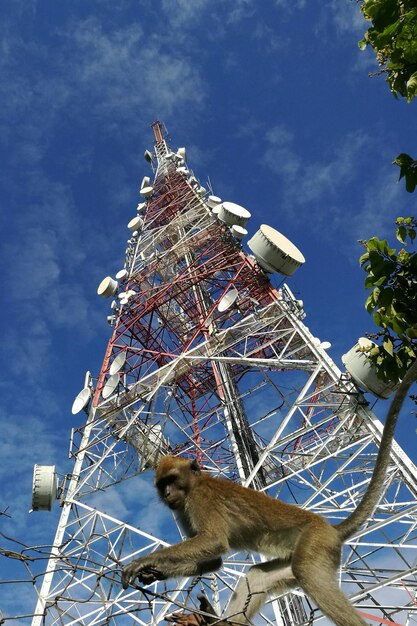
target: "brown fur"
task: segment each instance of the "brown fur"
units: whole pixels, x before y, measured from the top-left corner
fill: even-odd
[[[354,512],[339,525],[330,525],[319,515],[220,478],[214,478],[199,468],[197,462],[185,458],[169,456],[162,458],[156,471],[155,482],[161,498],[176,513],[189,538],[180,544],[168,547],[135,560],[123,568],[122,581],[124,589],[137,578],[144,584],[167,578],[198,575],[218,569],[222,563],[221,556],[231,550],[244,550],[255,551],[271,557],[271,561],[251,567],[246,577],[240,580],[230,602],[227,612],[229,620],[237,624],[246,624],[264,603],[268,593],[283,594],[298,585],[337,626],[366,626],[364,622],[338,587],[337,579],[342,543],[349,536],[354,533],[371,513],[377,501],[389,461],[393,433],[400,408],[411,384],[417,375],[417,360],[402,381],[389,409],[373,476],[364,497]],[[202,622],[195,617],[182,614],[173,616],[171,620],[181,626],[199,626]],[[202,610],[210,614],[215,613],[204,596],[200,600]],[[216,618],[207,616],[205,622],[213,622]]]

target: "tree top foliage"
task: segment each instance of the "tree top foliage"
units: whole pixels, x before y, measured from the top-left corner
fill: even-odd
[[[371,20],[372,24],[365,33],[363,39],[359,41],[359,48],[364,49],[369,45],[374,49],[382,72],[388,75],[386,79],[392,92],[396,97],[401,96],[407,98],[409,103],[417,94],[417,5],[416,0],[362,0],[361,5],[361,10],[366,20]]]

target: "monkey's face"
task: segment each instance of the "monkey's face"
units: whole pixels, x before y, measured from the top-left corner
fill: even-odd
[[[164,503],[172,510],[179,510],[184,509],[187,490],[185,482],[181,480],[181,476],[176,473],[171,473],[161,478],[155,483],[160,497]]]
[[[180,457],[173,457],[167,456],[161,460],[156,471],[155,484],[161,499],[171,510],[184,510],[186,498],[195,477],[200,474],[200,470],[195,461],[191,461]]]

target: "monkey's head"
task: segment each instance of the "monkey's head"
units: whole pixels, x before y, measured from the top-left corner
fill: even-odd
[[[181,457],[165,456],[160,461],[156,470],[155,479],[155,484],[160,497],[164,503],[173,510],[183,510],[185,506],[185,500],[196,479],[202,473],[197,461],[188,459]]]

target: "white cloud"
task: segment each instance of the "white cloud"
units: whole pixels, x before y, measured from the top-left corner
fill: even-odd
[[[327,14],[327,18],[330,18],[339,34],[347,34],[350,36],[356,33],[359,37],[368,27],[358,4],[349,0],[328,0],[322,8],[323,14]]]
[[[281,9],[285,10],[286,11],[292,11],[301,9],[305,8],[306,4],[306,0],[294,0],[290,3],[289,3],[285,0],[275,0],[275,5]]]
[[[72,29],[63,34],[67,39],[67,46],[72,46],[72,58],[70,79],[76,89],[81,90],[83,97],[87,97],[99,114],[107,117],[117,110],[119,118],[136,118],[145,107],[148,117],[151,110],[156,117],[167,117],[185,105],[193,108],[201,106],[204,102],[205,86],[199,72],[196,60],[186,56],[180,46],[174,47],[168,38],[152,33],[146,32],[138,22],[126,27],[109,31],[104,29],[98,19],[90,17],[82,22],[73,24]],[[66,60],[62,58],[60,62],[66,64]]]
[[[320,160],[309,160],[296,151],[296,137],[285,125],[278,125],[265,132],[266,148],[263,158],[264,162],[279,178],[282,198],[279,209],[293,215],[299,220],[304,213],[311,228],[326,238],[332,238],[337,232],[344,232],[346,244],[345,252],[349,255],[352,242],[372,236],[376,231],[381,237],[390,230],[393,219],[392,208],[399,205],[401,190],[395,183],[396,173],[389,164],[379,171],[376,179],[366,186],[363,183],[370,153],[374,150],[377,142],[362,132],[349,132],[343,141],[333,146],[327,146],[326,152]]]

